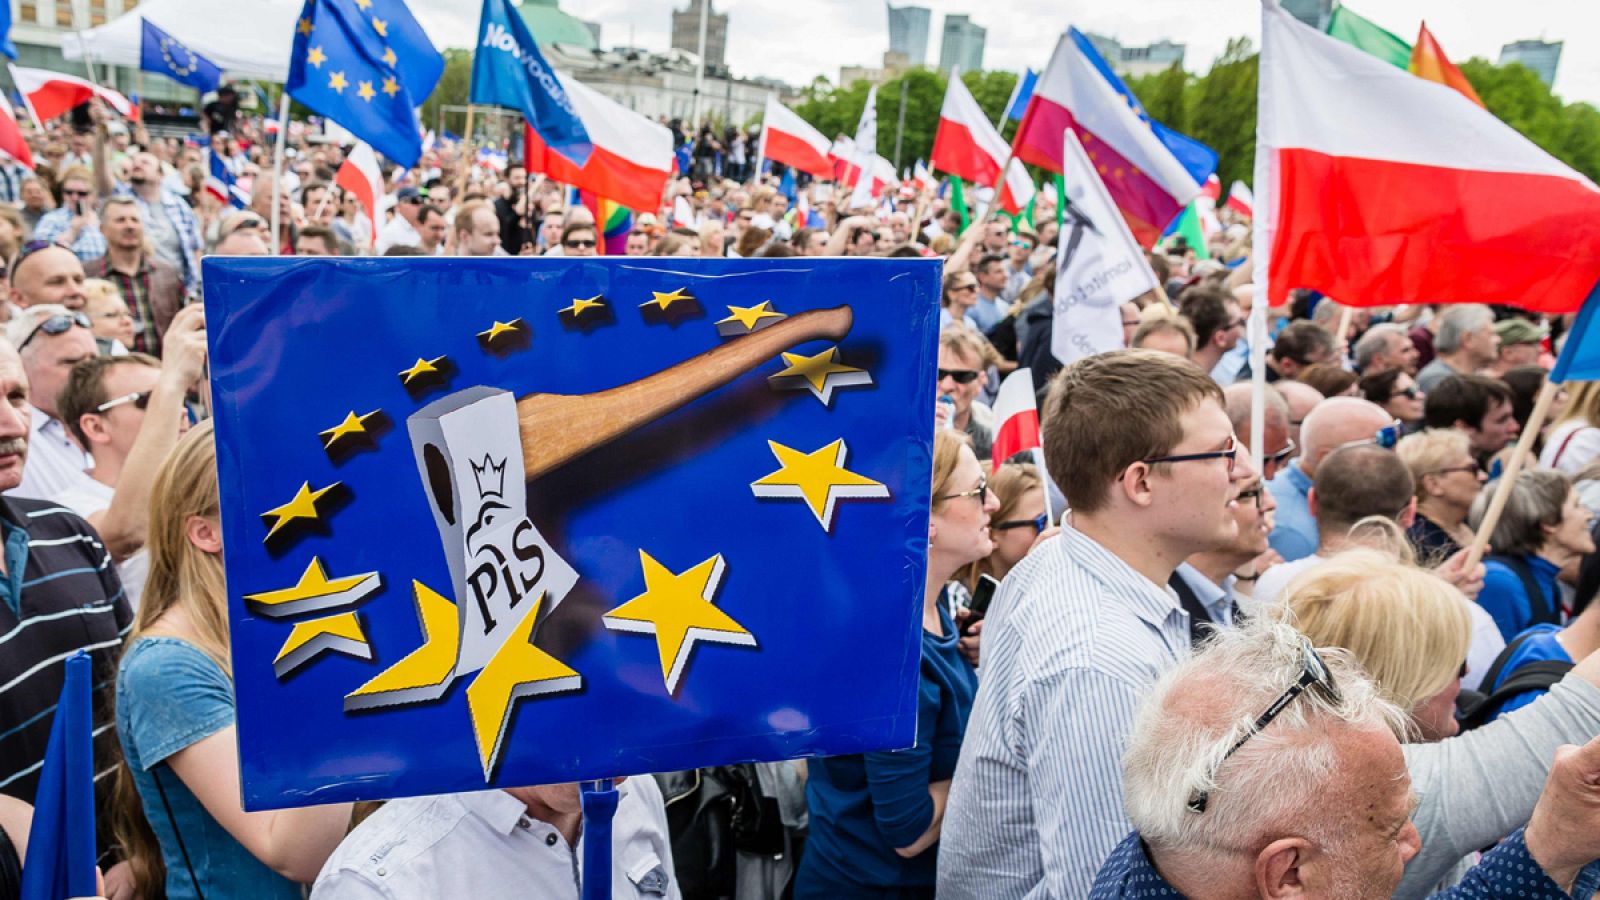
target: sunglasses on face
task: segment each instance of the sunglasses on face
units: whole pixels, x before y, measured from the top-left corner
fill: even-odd
[[[1409,399],[1417,399],[1421,392],[1415,384],[1402,390],[1395,391],[1389,395],[1391,400],[1401,397]]]
[[[569,248],[592,248],[597,245],[597,241],[593,239],[576,239],[563,242],[563,246]]]
[[[19,350],[28,345],[38,333],[42,332],[50,336],[55,336],[65,333],[75,325],[88,329],[92,324],[88,316],[80,312],[74,312],[69,314],[58,314],[49,316],[36,324],[18,348]]]
[[[1034,519],[1008,520],[991,525],[991,531],[1005,531],[1020,528],[1031,527],[1038,533],[1043,531],[1050,526],[1047,514],[1042,514]]]
[[[938,380],[941,381],[947,377],[953,379],[958,385],[966,385],[975,381],[980,373],[972,370],[957,370],[938,368]]]
[[[952,293],[961,292],[975,291],[977,287],[976,283],[953,286],[950,290]]]
[[[408,205],[421,205],[425,202],[421,197],[411,197],[402,201],[400,201]]]
[[[145,410],[153,391],[143,391],[129,394],[109,400],[96,407],[96,411],[103,413],[118,406],[131,403],[137,410]]]
[[[62,195],[65,197],[87,197],[92,195],[92,191],[86,190],[78,190],[66,188],[62,188]]]
[[[1297,449],[1297,445],[1293,439],[1289,439],[1284,447],[1278,451],[1264,455],[1264,463],[1268,463],[1276,465],[1281,465],[1285,463],[1293,456]]]
[[[986,476],[980,476],[979,483],[971,490],[938,496],[933,499],[937,501],[969,497],[979,498],[980,503],[986,502],[989,491]]]

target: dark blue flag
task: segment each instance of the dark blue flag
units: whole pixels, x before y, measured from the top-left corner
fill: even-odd
[[[931,468],[939,263],[929,260],[627,259],[206,258],[206,316],[217,323],[211,359],[244,804],[250,809],[564,782],[729,763],[906,748],[915,741]]]
[[[529,124],[547,146],[580,167],[587,162],[593,148],[581,119],[556,73],[544,59],[521,17],[507,0],[484,0],[474,61],[469,102],[520,110]]]
[[[1037,82],[1037,73],[1029,67],[1019,78],[1011,99],[1006,110],[1006,118],[1019,122],[1023,119],[1025,111],[1032,96]]]
[[[1550,376],[1550,382],[1557,383],[1600,380],[1600,328],[1596,328],[1593,320],[1600,309],[1600,284],[1597,284],[1585,300],[1571,328],[1565,338],[1565,342]],[[1591,329],[1597,333],[1590,335]]]
[[[430,93],[442,69],[443,61],[401,0],[308,0],[297,20],[286,88],[295,100],[339,124],[393,162],[409,168],[421,154],[421,132],[415,110]]]
[[[221,70],[215,63],[196,53],[147,19],[142,19],[141,70],[161,74],[181,83],[197,88],[203,93],[217,90],[221,80]]]
[[[9,3],[0,4],[0,53],[14,60],[17,58],[17,51],[10,34],[12,22],[11,12]]]
[[[91,661],[81,650],[66,661],[63,686],[52,724],[34,800],[33,818],[22,875],[21,900],[55,900],[96,895],[96,863]]]
[[[236,209],[247,208],[250,202],[250,196],[237,185],[235,176],[224,160],[207,148],[208,172],[204,182],[205,190],[220,201],[228,204]]]

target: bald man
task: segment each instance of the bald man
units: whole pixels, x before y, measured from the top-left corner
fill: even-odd
[[[1302,424],[1313,408],[1324,399],[1323,395],[1314,388],[1302,382],[1293,380],[1280,380],[1273,385],[1288,405],[1289,436],[1298,446],[1302,446],[1301,433]]]
[[[1318,465],[1333,451],[1348,444],[1373,440],[1381,429],[1393,423],[1394,418],[1381,407],[1363,399],[1350,397],[1333,397],[1318,403],[1306,417],[1301,428],[1302,447],[1297,463],[1284,468],[1267,484],[1278,504],[1276,523],[1268,543],[1287,561],[1291,562],[1312,555],[1318,546],[1319,536],[1316,520],[1310,506],[1309,496]]]

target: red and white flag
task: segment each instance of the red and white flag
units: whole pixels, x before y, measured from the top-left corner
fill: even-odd
[[[17,89],[24,97],[36,116],[42,121],[51,120],[96,97],[100,98],[125,118],[136,118],[134,108],[128,99],[118,92],[92,83],[82,78],[53,71],[13,66],[10,71]]]
[[[766,102],[761,135],[761,155],[766,159],[780,162],[820,178],[833,177],[835,167],[829,157],[830,144],[824,135],[770,94]]]
[[[380,224],[378,201],[384,194],[382,172],[372,148],[363,141],[355,145],[335,175],[335,183],[344,190],[357,198],[370,224],[369,247],[375,244]]]
[[[1575,311],[1600,279],[1600,189],[1452,88],[1416,76],[1298,22],[1271,1],[1264,3],[1254,186],[1261,191],[1254,239],[1257,294],[1278,306],[1297,288],[1315,289],[1354,306],[1444,302],[1499,303],[1545,312]]]
[[[0,151],[19,163],[30,169],[34,168],[34,161],[29,147],[22,133],[13,108],[6,98],[0,93]]]
[[[1009,145],[986,117],[981,108],[959,77],[952,76],[949,80],[931,153],[929,158],[931,167],[978,185],[996,187],[1000,182],[1001,168],[1011,156]],[[1022,161],[1013,159],[999,194],[999,204],[1007,212],[1014,215],[1025,209],[1034,192],[1034,187]]]
[[[1024,367],[1016,370],[1003,380],[994,405],[995,425],[992,447],[992,469],[997,469],[1007,460],[1018,453],[1042,448],[1041,432],[1031,369]]]
[[[1250,188],[1241,180],[1235,180],[1232,184],[1225,204],[1226,208],[1248,218],[1253,218],[1254,197]]]
[[[918,192],[930,189],[935,183],[935,179],[923,161],[919,159],[915,164],[912,171],[912,184]]]
[[[1207,198],[1214,204],[1221,200],[1221,187],[1220,180],[1214,172],[1207,178],[1206,182],[1202,185],[1201,196]]]
[[[660,205],[663,191],[675,165],[671,132],[664,126],[633,111],[567,75],[558,76],[582,122],[594,148],[588,161],[581,167],[548,148],[531,127],[525,127],[528,171],[546,173],[550,180],[592,192],[632,210],[653,210]]]

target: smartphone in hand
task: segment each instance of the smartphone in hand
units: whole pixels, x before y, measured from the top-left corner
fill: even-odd
[[[968,635],[973,625],[984,618],[991,603],[994,595],[999,586],[999,581],[988,574],[981,574],[972,592],[971,602],[968,606],[970,614],[961,630],[963,636]]]

